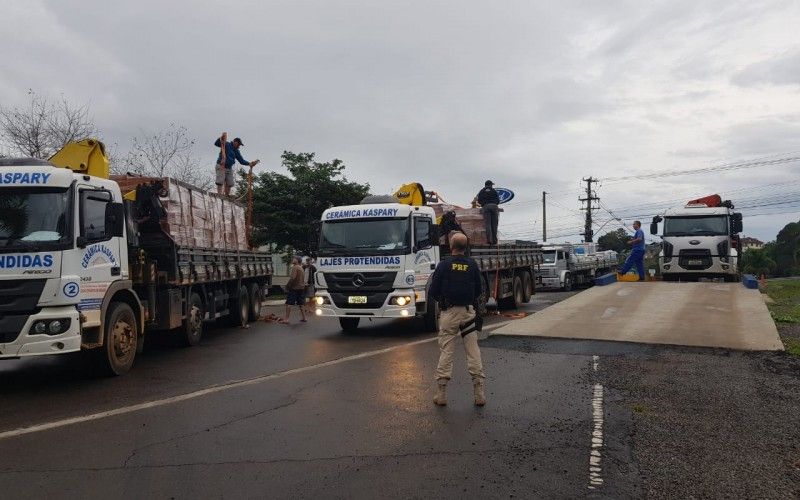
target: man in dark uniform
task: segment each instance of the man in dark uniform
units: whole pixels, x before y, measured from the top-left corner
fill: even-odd
[[[447,405],[446,386],[452,375],[454,343],[462,326],[476,318],[476,308],[478,299],[482,292],[481,279],[477,264],[474,260],[464,255],[467,247],[467,237],[462,233],[454,233],[450,240],[450,245],[452,256],[445,259],[438,264],[432,278],[429,296],[438,301],[441,307],[438,341],[440,349],[440,357],[435,374],[437,381],[437,392],[433,402],[441,406]],[[478,345],[478,333],[473,331],[463,336],[469,373],[473,379],[475,405],[481,406],[485,405],[484,381],[485,377]]]
[[[487,180],[484,187],[477,195],[477,202],[482,209],[487,239],[487,244],[493,245],[497,244],[497,233],[499,214],[499,196],[497,192],[493,187],[493,181]]]

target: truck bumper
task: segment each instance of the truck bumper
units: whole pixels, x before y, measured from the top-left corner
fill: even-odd
[[[709,276],[718,275],[716,276],[733,275],[737,273],[736,267],[730,263],[723,262],[717,257],[712,258],[711,265],[702,269],[685,268],[680,266],[678,258],[674,257],[667,261],[661,256],[659,263],[662,275],[686,275]]]
[[[65,306],[61,307],[50,307],[44,308],[37,314],[30,316],[14,341],[0,344],[0,358],[13,358],[65,353],[79,351],[81,347],[81,337],[79,313],[74,306]],[[36,322],[41,321],[47,322],[56,319],[62,320],[69,319],[70,323],[68,329],[62,333],[54,335],[31,333],[31,328]]]
[[[331,296],[324,290],[318,290],[315,297],[321,297],[325,300],[325,304],[316,303],[315,313],[317,316],[328,317],[358,317],[381,318],[410,318],[415,316],[417,312],[413,297],[415,297],[413,291],[399,291],[390,293],[381,307],[375,308],[351,307],[353,308],[338,307],[332,300]],[[412,297],[411,303],[404,306],[395,305],[390,303],[393,297],[408,296]]]

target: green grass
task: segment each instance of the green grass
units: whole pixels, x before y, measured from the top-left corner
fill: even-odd
[[[786,352],[792,355],[800,357],[800,341],[795,339],[787,338],[783,339]]]
[[[768,282],[765,290],[768,296],[775,302],[767,305],[774,320],[779,323],[800,323],[800,280],[784,280],[776,281],[772,280]]]
[[[764,291],[774,302],[766,304],[774,320],[778,325],[778,330],[787,353],[800,358],[800,340],[797,336],[798,327],[789,325],[800,324],[800,280],[772,280],[768,281]]]

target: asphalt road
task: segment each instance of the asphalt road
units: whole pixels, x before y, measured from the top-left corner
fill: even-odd
[[[4,497],[105,498],[316,497],[324,498],[429,497],[554,498],[603,497],[717,496],[714,492],[756,492],[755,496],[780,498],[800,490],[797,431],[799,366],[783,354],[756,358],[722,352],[592,342],[492,337],[480,343],[487,374],[487,407],[474,408],[463,356],[458,356],[447,408],[432,405],[437,348],[430,336],[407,322],[374,322],[353,335],[341,335],[336,321],[313,318],[308,323],[285,326],[258,322],[248,330],[213,328],[197,348],[177,348],[164,339],[152,344],[126,377],[99,380],[86,373],[78,356],[0,362],[0,483]],[[525,309],[530,313],[569,295],[542,292]],[[739,436],[719,441],[722,433],[702,434],[720,427],[721,417]],[[490,329],[512,318],[492,317],[486,327]],[[733,383],[748,390],[718,392]],[[713,360],[714,378],[702,370]],[[747,464],[757,463],[756,473],[746,474]],[[735,473],[722,475],[727,460]],[[736,398],[750,398],[744,411]],[[755,445],[759,455],[757,461],[748,455]],[[707,475],[699,464],[713,465]],[[765,431],[781,433],[766,440]]]

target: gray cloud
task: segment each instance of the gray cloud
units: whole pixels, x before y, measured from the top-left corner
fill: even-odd
[[[518,0],[494,4],[470,0],[458,2],[291,1],[157,2],[151,0],[114,4],[92,0],[75,7],[59,1],[34,1],[6,6],[4,12],[19,22],[6,26],[0,36],[7,58],[0,76],[0,104],[21,104],[28,88],[90,102],[105,139],[123,149],[138,132],[175,123],[185,125],[198,141],[197,154],[209,169],[216,152],[210,143],[222,129],[246,139],[245,158],[262,158],[259,168],[279,170],[282,150],[315,151],[320,159],[344,159],[350,178],[369,182],[380,193],[414,179],[458,203],[468,203],[486,178],[517,190],[517,202],[504,213],[503,223],[523,234],[540,215],[541,190],[553,192],[549,215],[569,227],[581,224],[576,214],[579,179],[588,175],[607,177],[629,172],[669,169],[794,150],[800,106],[795,92],[777,100],[772,93],[742,85],[748,71],[770,73],[772,83],[788,77],[780,56],[796,49],[795,28],[800,16],[795,2],[665,1],[560,2],[558,6]],[[614,208],[736,185],[737,180],[706,177],[675,183],[608,184],[599,188],[605,204]],[[104,22],[86,26],[86,17],[102,11]],[[769,239],[776,229],[765,225],[760,237]]]
[[[735,84],[743,87],[763,84],[780,85],[800,85],[800,49],[796,49],[762,61],[751,64],[740,71],[734,74],[731,81]]]

